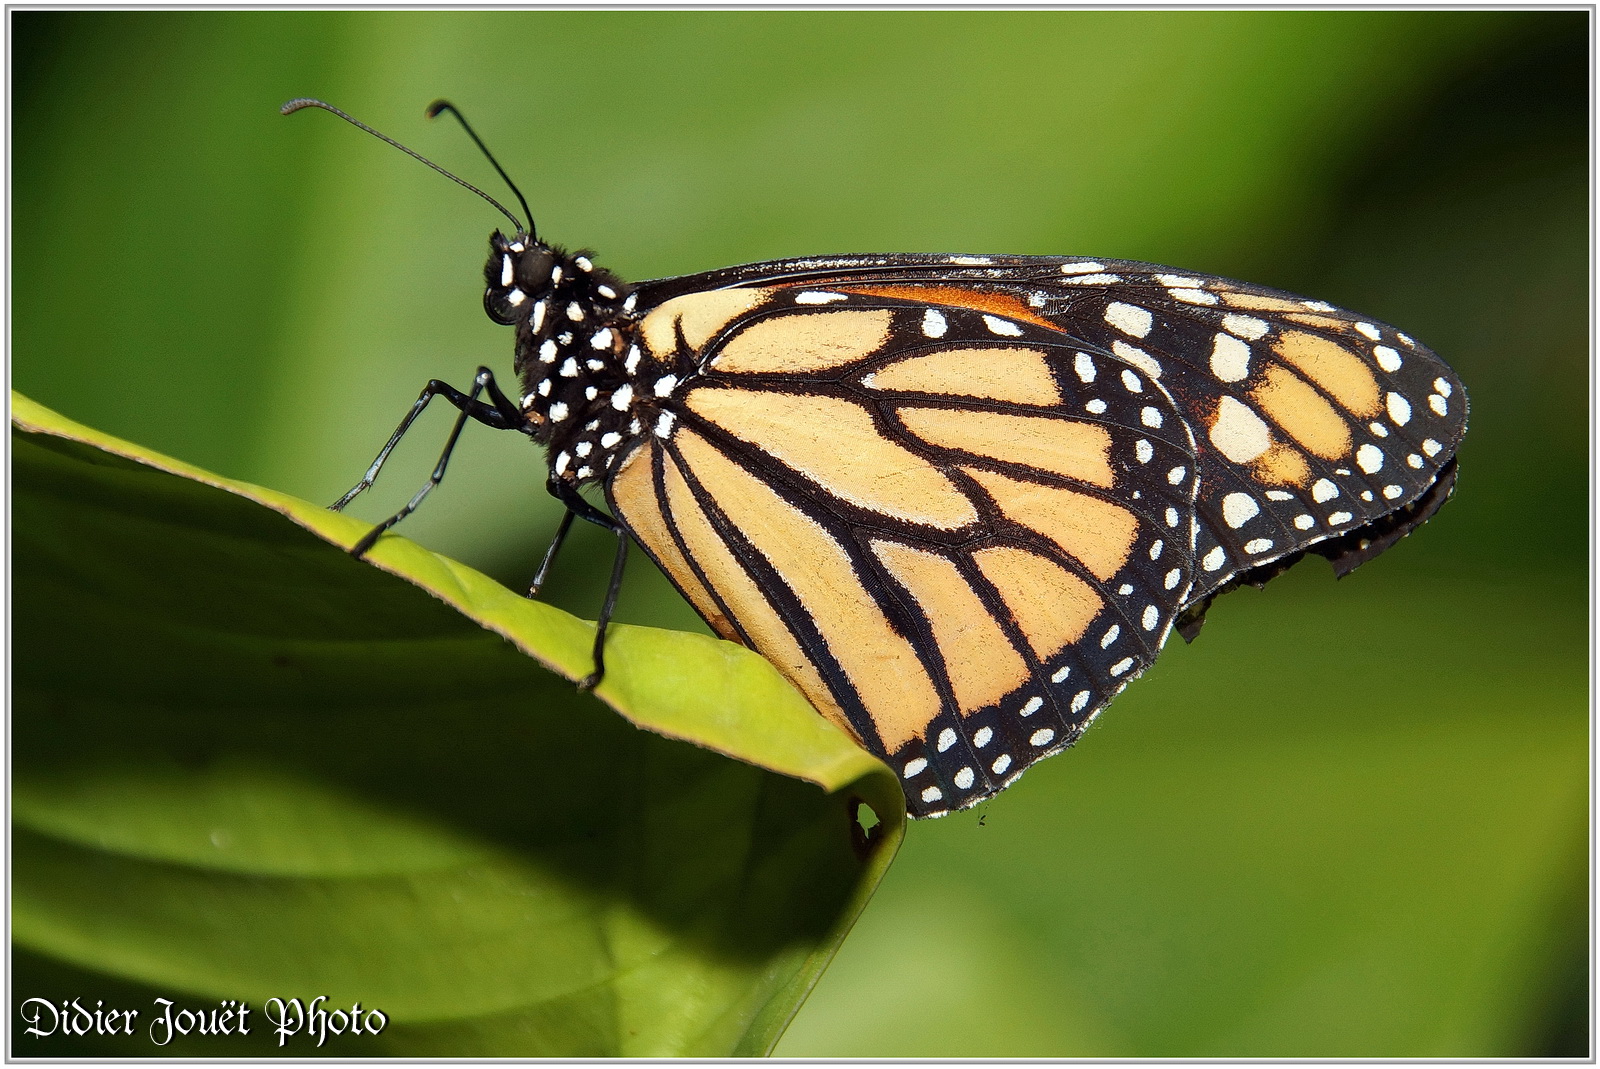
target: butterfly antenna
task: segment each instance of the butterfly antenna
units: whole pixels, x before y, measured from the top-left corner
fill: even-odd
[[[523,194],[458,109],[448,101],[441,99],[430,105],[426,112],[428,119],[436,118],[440,113],[449,112],[461,125],[518,199],[529,221],[528,232],[530,238],[536,239],[531,211]]]
[[[406,146],[356,119],[345,112],[321,100],[306,98],[298,98],[285,103],[279,111],[285,116],[308,107],[320,108],[333,114],[405,153],[477,195],[495,207],[511,221],[519,233],[524,232],[531,234],[515,216],[498,201],[479,188],[450,172]]]

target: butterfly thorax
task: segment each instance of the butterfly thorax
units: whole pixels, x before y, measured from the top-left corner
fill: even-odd
[[[548,447],[553,477],[573,484],[601,479],[616,467],[653,414],[638,387],[642,349],[638,343],[634,299],[626,283],[595,265],[584,251],[569,253],[521,234],[509,238],[497,231],[491,237],[491,251],[486,267],[485,311],[495,322],[517,328],[514,367],[523,388],[519,403],[535,441]]]

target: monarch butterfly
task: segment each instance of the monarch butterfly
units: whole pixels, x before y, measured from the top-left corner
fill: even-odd
[[[437,395],[461,411],[430,483],[351,551],[359,555],[435,486],[466,419],[523,432],[549,452],[549,491],[568,508],[534,585],[541,583],[575,515],[616,533],[619,549],[595,644],[595,683],[630,536],[641,545],[720,636],[761,651],[828,717],[899,773],[912,817],[933,817],[989,799],[1034,763],[1069,746],[1123,687],[1150,665],[1173,628],[1192,639],[1213,597],[1240,583],[1261,584],[1311,550],[1329,558],[1342,576],[1423,523],[1452,492],[1468,405],[1459,379],[1441,359],[1402,331],[1325,303],[1207,275],[1121,260],[1014,256],[862,255],[770,261],[632,285],[536,236],[526,201],[459,113],[441,100],[428,113],[452,112],[519,198],[528,226],[487,194],[424,160],[501,209],[516,231],[491,235],[483,306],[493,321],[515,328],[515,401],[481,367],[468,393],[433,380],[359,483],[334,508],[366,490],[413,418]],[[319,106],[414,154],[322,101],[294,100],[283,111]],[[580,497],[582,485],[603,484],[610,516]]]

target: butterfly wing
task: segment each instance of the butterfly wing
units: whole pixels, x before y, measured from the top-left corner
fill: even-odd
[[[1197,557],[1202,565],[1190,599],[1199,604],[1233,581],[1271,574],[1310,547],[1333,558],[1341,574],[1372,557],[1432,514],[1454,486],[1454,456],[1465,431],[1468,401],[1459,379],[1443,360],[1403,332],[1376,320],[1284,292],[1138,262],[1029,257],[906,256],[863,256],[775,261],[651,284],[670,294],[708,285],[767,284],[821,286],[842,292],[898,295],[944,306],[966,307],[1058,329],[1076,349],[1145,371],[1173,395],[1195,432],[1200,474]]]
[[[1312,547],[1353,568],[1425,518],[1450,489],[1466,398],[1448,366],[1396,329],[1288,294],[1137,263],[1029,258],[903,256],[780,261],[641,285],[642,337],[659,370],[649,432],[609,484],[612,507],[719,633],[763,651],[825,712],[902,772],[912,813],[924,817],[975,804],[1075,738],[1112,696],[1152,661],[1173,622],[1194,626],[1208,599],[1234,582],[1266,577]]]
[[[608,486],[612,507],[720,634],[763,651],[824,712],[903,773],[912,812],[923,817],[974,804],[1002,788],[1035,761],[1068,745],[1118,690],[1152,662],[1188,594],[1194,575],[1195,454],[1192,436],[1172,396],[1142,373],[1067,346],[1055,328],[901,297],[767,287],[688,295],[662,305],[643,325],[654,358],[667,367],[694,361],[700,372],[662,402],[648,441],[628,456]],[[1116,393],[1087,389],[1079,373],[1087,365],[1118,378]]]

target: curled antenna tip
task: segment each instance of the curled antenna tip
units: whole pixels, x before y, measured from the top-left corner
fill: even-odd
[[[448,101],[443,99],[439,99],[430,104],[426,110],[426,117],[430,119],[436,118],[441,112],[448,109],[454,111],[454,106]]]
[[[287,115],[309,106],[327,107],[323,102],[308,98],[294,98],[280,107],[280,114]]]

